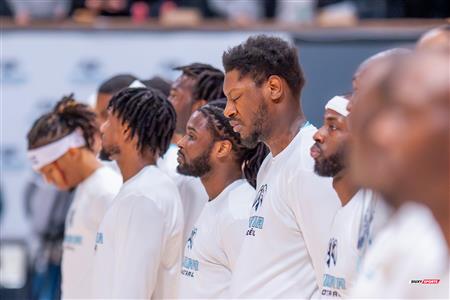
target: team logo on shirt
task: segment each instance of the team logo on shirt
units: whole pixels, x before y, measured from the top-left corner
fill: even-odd
[[[99,232],[97,232],[96,237],[96,241],[94,249],[94,251],[96,251],[99,244],[103,244],[103,233]]]
[[[329,246],[327,254],[327,258],[326,263],[329,268],[332,262],[334,266],[336,266],[337,260],[337,239],[333,238],[331,238],[329,242]]]
[[[253,204],[252,206],[256,212],[261,205],[262,205],[263,201],[264,194],[266,193],[267,189],[267,184],[263,184],[265,185],[262,185],[257,194]]]
[[[197,232],[197,228],[194,227],[191,232],[190,236],[187,241],[186,244],[188,249],[191,250],[192,250],[193,244],[193,240]]]

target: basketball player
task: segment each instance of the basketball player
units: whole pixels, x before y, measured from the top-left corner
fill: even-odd
[[[448,252],[441,232],[431,213],[422,206],[408,202],[419,199],[432,199],[441,202],[448,193],[448,166],[442,165],[449,160],[445,153],[448,149],[448,84],[448,56],[434,54],[423,56],[409,54],[378,66],[381,76],[369,77],[352,109],[351,126],[354,149],[352,155],[352,167],[355,178],[359,178],[364,185],[379,190],[396,210],[395,215],[369,250],[363,263],[361,273],[350,296],[354,297],[399,298],[431,298],[448,297],[448,280],[432,286],[421,283],[425,279],[441,279],[448,270]],[[358,176],[365,173],[361,171],[368,167],[368,160],[371,167],[375,162],[379,167],[370,169],[372,176]],[[366,151],[369,149],[381,151],[378,155],[371,151]]]
[[[257,195],[253,204],[239,259],[236,264],[230,289],[230,297],[281,298],[309,298],[318,293],[318,284],[321,279],[323,267],[323,257],[332,220],[340,204],[329,179],[317,176],[313,169],[314,162],[308,151],[314,142],[312,136],[316,131],[315,127],[308,123],[303,113],[300,100],[304,79],[299,63],[296,48],[279,38],[260,35],[251,37],[245,42],[226,51],[223,55],[223,63],[225,71],[224,92],[227,98],[227,105],[224,113],[229,119],[234,131],[240,134],[242,143],[248,147],[253,147],[259,142],[263,142],[269,147],[270,151],[259,170],[257,178]]]
[[[334,96],[325,106],[324,124],[314,135],[315,144],[311,148],[311,155],[315,161],[314,171],[320,176],[333,177],[333,187],[339,196],[342,206],[337,212],[332,223],[328,248],[324,256],[325,269],[321,289],[321,298],[345,298],[356,277],[357,269],[360,262],[371,243],[375,233],[386,223],[389,211],[385,208],[376,195],[370,190],[362,189],[354,182],[349,173],[348,162],[349,150],[351,146],[351,139],[348,126],[348,98],[341,96]]]
[[[75,189],[74,196],[66,218],[63,247],[62,270],[62,295],[63,299],[86,298],[91,298],[92,269],[94,254],[95,237],[100,223],[109,205],[121,186],[121,177],[109,168],[103,166],[96,158],[98,151],[95,146],[95,142],[99,137],[99,130],[95,113],[86,105],[76,102],[71,95],[58,102],[53,111],[44,115],[36,120],[28,134],[28,155],[34,170],[42,174],[46,181],[54,185],[61,190],[70,190]]]
[[[223,114],[226,101],[218,100],[199,108],[191,117],[188,122],[185,136],[179,141],[178,170],[181,174],[199,177],[208,194],[209,200],[203,209],[192,230],[185,248],[181,277],[180,298],[227,298],[232,275],[244,236],[248,215],[255,193],[254,186],[259,165],[267,154],[266,146],[262,143],[254,149],[248,149],[242,145],[238,134],[233,131],[231,126]],[[243,179],[245,174],[248,179]]]
[[[173,298],[177,296],[177,284],[180,270],[183,224],[182,209],[178,191],[175,184],[170,177],[156,167],[156,160],[167,151],[175,126],[176,118],[174,108],[158,90],[144,88],[126,88],[113,96],[108,106],[109,112],[108,118],[101,128],[103,148],[110,157],[117,162],[123,176],[124,184],[105,215],[96,236],[93,297],[98,298]]]

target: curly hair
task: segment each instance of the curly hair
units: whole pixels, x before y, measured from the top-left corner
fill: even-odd
[[[235,70],[239,71],[240,76],[250,75],[257,85],[259,86],[272,75],[276,75],[282,77],[287,83],[291,91],[294,96],[300,96],[305,80],[299,61],[297,48],[280,38],[263,35],[257,35],[249,38],[243,43],[237,46],[231,48],[224,52],[222,58],[223,65],[226,73]]]
[[[52,112],[45,114],[36,120],[33,124],[27,135],[28,145],[29,150],[37,148],[49,144],[62,138],[70,134],[79,128],[83,132],[83,136],[86,142],[86,146],[89,150],[94,151],[95,137],[100,133],[95,112],[88,106],[78,102],[73,98],[73,93],[68,96],[64,96],[55,106]]]

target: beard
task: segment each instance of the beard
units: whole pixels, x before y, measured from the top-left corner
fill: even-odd
[[[107,147],[103,146],[99,154],[99,158],[102,160],[106,160],[111,161],[112,159],[110,158],[114,155],[117,155],[121,153],[120,148],[117,146],[111,146]],[[105,158],[107,159],[104,159]]]
[[[183,175],[191,176],[196,177],[201,177],[211,171],[210,159],[210,155],[212,151],[213,143],[211,143],[206,151],[199,156],[193,159],[191,163],[185,163],[177,165],[177,172]]]
[[[264,102],[260,104],[256,113],[256,117],[254,121],[252,123],[254,124],[251,133],[246,137],[242,137],[242,134],[241,137],[241,144],[248,148],[255,148],[260,141],[264,138],[264,124],[266,124],[268,116],[268,110],[267,106]]]
[[[318,160],[315,161],[314,170],[317,175],[324,177],[333,177],[337,175],[341,171],[345,168],[347,152],[346,147],[340,147],[337,152],[324,159]]]

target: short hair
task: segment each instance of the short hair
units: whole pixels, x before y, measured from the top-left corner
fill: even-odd
[[[119,74],[108,79],[102,83],[98,89],[98,93],[110,94],[114,94],[125,88],[129,87],[129,85],[138,78],[134,76],[129,74]]]
[[[181,66],[174,68],[174,70],[181,71],[183,75],[194,78],[196,79],[199,75],[205,71],[211,71],[215,72],[219,71],[220,73],[220,70],[212,66],[212,65],[201,63],[195,62],[197,63],[192,63],[188,65]]]
[[[236,155],[237,161],[241,166],[242,168],[243,175],[254,188],[256,187],[256,180],[259,169],[262,163],[269,152],[268,147],[263,143],[259,142],[255,148],[248,148],[242,145],[240,134],[235,132],[230,124],[228,119],[224,116],[224,111],[226,104],[226,99],[220,99],[211,102],[199,108],[198,111],[202,113],[208,120],[208,127],[215,141],[220,140],[229,140],[232,145],[232,149]]]
[[[193,88],[193,92],[192,93],[194,101],[203,100],[208,102],[226,97],[223,92],[224,73],[219,70],[214,71],[208,70],[203,72],[199,75],[195,84]]]
[[[142,82],[146,87],[150,87],[156,89],[160,91],[167,97],[169,96],[171,87],[171,82],[168,81],[159,76],[155,76],[147,80],[143,80]]]
[[[118,93],[114,94],[108,106],[112,113],[118,117],[122,124],[128,126],[130,139],[136,136],[138,140],[137,148],[142,154],[146,149],[163,156],[169,147],[176,125],[176,114],[172,105],[160,91],[152,88],[125,88]]]
[[[250,75],[258,86],[268,79],[269,76],[274,75],[279,76],[285,80],[294,96],[300,96],[305,80],[299,61],[297,48],[280,38],[263,35],[257,35],[248,38],[244,43],[229,49],[223,53],[222,62],[226,73],[236,69],[243,76]]]
[[[86,146],[89,150],[94,151],[95,137],[100,133],[95,112],[87,105],[77,102],[73,97],[73,93],[68,96],[63,96],[61,100],[57,102],[52,112],[46,113],[35,121],[32,126],[27,135],[28,145],[28,149],[34,149],[49,144],[62,138],[72,133],[77,129],[81,129],[84,138],[86,142]]]

